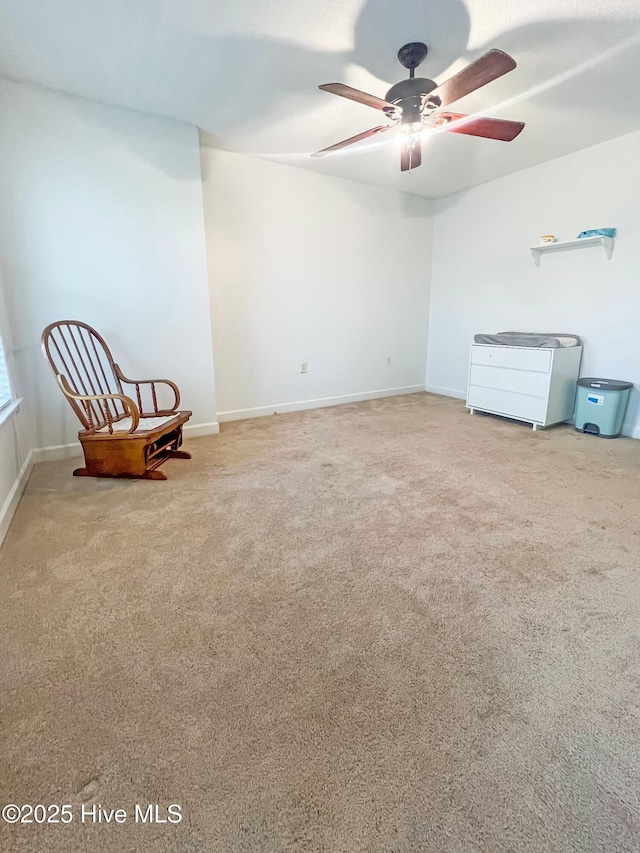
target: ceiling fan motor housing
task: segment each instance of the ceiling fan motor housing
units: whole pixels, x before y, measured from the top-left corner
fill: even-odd
[[[438,86],[434,81],[427,78],[417,78],[413,77],[400,82],[391,87],[386,94],[385,100],[402,109],[401,123],[404,124],[420,120],[428,94]],[[433,99],[438,102],[433,106],[440,105],[437,96]]]
[[[394,104],[406,98],[414,96],[424,96],[428,94],[438,86],[433,80],[425,78],[410,78],[401,81],[390,88],[386,94],[385,100]]]

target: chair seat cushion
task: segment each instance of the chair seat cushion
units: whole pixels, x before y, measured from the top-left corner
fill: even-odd
[[[175,419],[176,415],[159,417],[141,417],[137,428],[133,434],[144,432],[162,427]],[[132,421],[131,417],[126,417],[112,424],[113,432],[127,432],[131,429]],[[109,426],[106,425],[100,429],[96,431],[101,434],[110,433]]]

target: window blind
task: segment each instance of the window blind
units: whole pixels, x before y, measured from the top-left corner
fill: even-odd
[[[8,372],[6,360],[4,344],[0,334],[0,410],[11,401],[12,396]]]

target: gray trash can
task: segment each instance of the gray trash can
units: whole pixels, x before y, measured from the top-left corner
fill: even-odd
[[[630,391],[634,385],[630,382],[590,377],[577,379],[578,385],[576,403],[575,427],[578,431],[597,435],[608,438],[618,437],[620,434]]]

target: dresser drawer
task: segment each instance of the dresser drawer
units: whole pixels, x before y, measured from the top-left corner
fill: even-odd
[[[549,388],[550,374],[546,372],[541,372],[483,365],[479,364],[471,364],[469,381],[470,385],[479,386],[546,398]]]
[[[510,368],[516,370],[525,370],[549,373],[551,363],[552,352],[547,349],[521,348],[493,346],[473,345],[471,349],[471,364]]]
[[[469,385],[467,405],[471,408],[483,409],[494,413],[538,423],[544,423],[546,414],[547,402],[546,398],[491,388]]]

